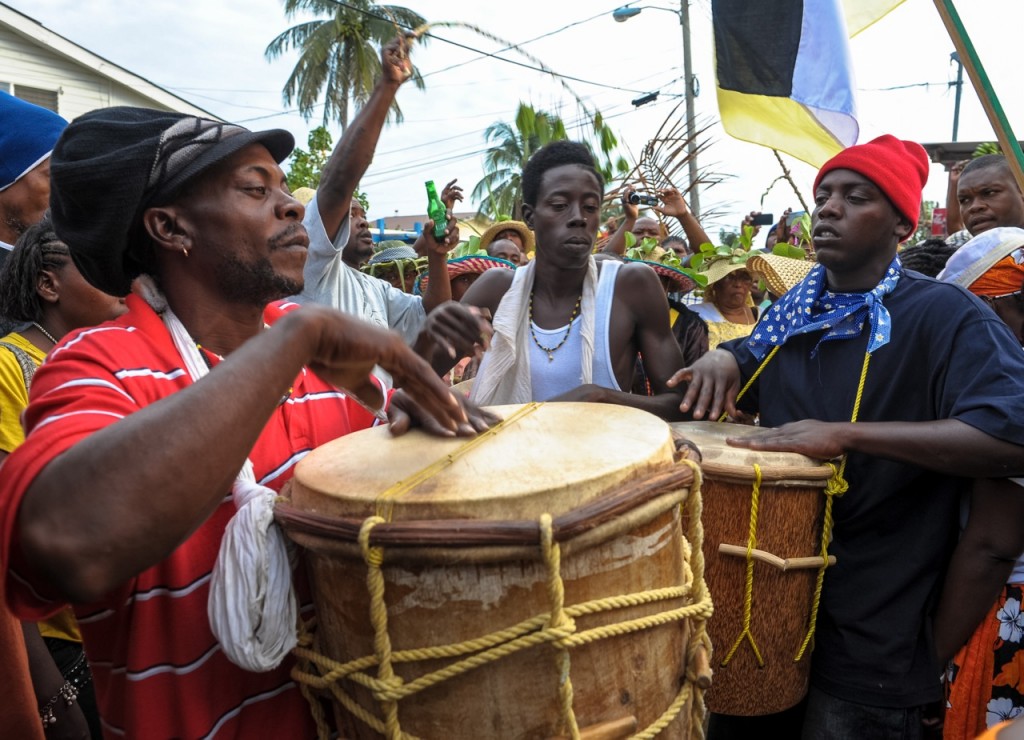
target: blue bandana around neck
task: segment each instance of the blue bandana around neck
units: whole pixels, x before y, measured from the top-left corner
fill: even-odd
[[[825,288],[826,271],[823,265],[816,265],[802,282],[789,291],[767,310],[747,341],[747,345],[758,359],[762,358],[770,346],[782,346],[789,337],[821,330],[826,330],[810,355],[815,355],[821,342],[859,337],[867,320],[871,334],[866,351],[870,354],[890,341],[891,318],[881,299],[895,289],[901,273],[901,261],[897,255],[890,264],[881,282],[871,291],[864,293],[833,293]]]

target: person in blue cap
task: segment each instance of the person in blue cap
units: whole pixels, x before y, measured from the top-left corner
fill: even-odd
[[[55,113],[5,93],[0,93],[0,265],[5,261],[18,237],[31,226],[41,220],[48,206],[50,187],[49,164],[50,153],[67,122]]]

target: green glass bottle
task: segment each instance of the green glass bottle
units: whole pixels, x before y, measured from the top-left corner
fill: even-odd
[[[435,185],[433,181],[427,181],[425,182],[428,199],[427,208],[427,215],[434,222],[433,235],[436,240],[440,241],[444,239],[447,226],[447,209],[437,193]]]

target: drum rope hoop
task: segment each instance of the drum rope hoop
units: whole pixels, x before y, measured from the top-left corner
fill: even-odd
[[[822,528],[821,549],[822,564],[817,573],[808,629],[794,662],[798,662],[802,659],[813,639],[816,629],[816,623],[825,572],[829,565],[828,545],[830,541],[833,524],[832,510],[834,499],[845,494],[849,487],[845,474],[848,456],[843,454],[837,467],[834,463],[828,463],[833,472],[827,483],[824,491],[826,502]],[[871,354],[868,350],[864,357],[851,416],[851,424],[857,421],[865,388]],[[737,401],[747,392],[768,363],[783,345],[777,345],[764,359],[737,395]],[[755,482],[752,494],[752,517],[760,480],[760,469],[755,465]],[[753,565],[751,549],[748,545],[747,561],[748,575],[748,590],[752,589],[752,573]],[[761,666],[760,655],[751,636],[751,641]],[[728,415],[724,414],[719,418],[719,422],[725,421]],[[745,625],[750,616],[745,611]],[[726,660],[733,654],[731,650]],[[736,644],[743,636],[742,632]],[[751,596],[747,593],[745,599]]]
[[[360,532],[360,543],[367,568],[367,583],[371,598],[371,620],[374,631],[374,654],[342,664],[316,652],[307,625],[301,625],[299,645],[294,652],[299,661],[291,672],[311,706],[321,739],[329,736],[327,723],[314,691],[328,691],[354,716],[392,740],[415,740],[400,729],[396,702],[453,677],[535,645],[552,642],[557,649],[563,718],[573,738],[580,737],[571,708],[571,683],[568,678],[568,648],[689,618],[692,622],[691,639],[687,647],[685,679],[675,699],[656,721],[632,737],[636,740],[651,740],[672,722],[691,699],[691,737],[703,739],[704,689],[711,684],[708,666],[712,647],[705,625],[714,608],[704,579],[703,536],[700,467],[686,459],[679,462],[690,467],[694,476],[688,497],[679,504],[680,515],[688,518],[686,536],[682,541],[682,585],[607,597],[565,607],[558,546],[553,539],[550,515],[542,515],[540,542],[548,575],[548,592],[552,610],[505,629],[462,643],[393,652],[387,630],[387,614],[384,599],[383,548],[369,545],[372,528],[384,522],[383,517],[368,517]],[[673,610],[577,632],[573,617],[688,596],[692,603]],[[406,683],[392,670],[395,663],[449,658],[463,655],[469,656]],[[383,710],[383,720],[363,708],[339,684],[346,678],[370,689]],[[376,665],[379,673],[375,677],[363,671]]]
[[[531,402],[489,429],[468,440],[452,452],[407,478],[398,482],[378,495],[376,502],[377,516],[388,522],[392,520],[394,501],[452,464],[457,460],[495,436],[502,430],[512,425],[522,418],[537,410],[543,404],[536,402]]]

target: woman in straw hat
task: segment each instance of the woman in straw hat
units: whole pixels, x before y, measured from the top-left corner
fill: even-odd
[[[707,278],[708,282],[704,292],[704,302],[690,307],[708,324],[709,348],[713,350],[722,342],[748,336],[757,322],[758,314],[752,298],[752,293],[755,277],[745,262],[733,263],[724,258],[706,263],[702,272]]]

